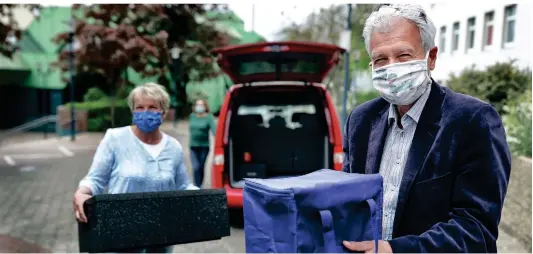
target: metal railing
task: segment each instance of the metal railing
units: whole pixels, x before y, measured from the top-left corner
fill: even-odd
[[[57,115],[48,115],[50,116],[45,116],[34,120],[13,128],[0,133],[0,146],[2,146],[3,142],[9,138],[13,137],[17,134],[31,130],[37,128],[47,125],[51,123],[58,123],[57,120],[58,119]],[[46,126],[44,132],[44,137],[47,138],[47,133]],[[56,133],[57,131],[57,125],[56,127]]]

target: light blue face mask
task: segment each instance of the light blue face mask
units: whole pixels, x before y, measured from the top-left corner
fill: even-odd
[[[194,110],[195,112],[200,114],[201,113],[205,113],[206,109],[205,110],[205,106],[201,105],[195,105]]]
[[[136,112],[133,112],[133,119],[132,121],[142,132],[149,133],[153,132],[158,129],[162,122],[162,114],[161,112],[151,111],[140,111]]]

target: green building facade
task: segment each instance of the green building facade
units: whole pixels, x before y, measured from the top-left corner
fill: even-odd
[[[49,7],[41,9],[39,18],[34,20],[23,33],[21,39],[18,43],[19,50],[11,59],[0,55],[0,112],[5,117],[0,123],[0,130],[12,128],[44,116],[54,115],[58,106],[70,101],[69,84],[65,82],[62,75],[69,75],[69,73],[63,73],[51,64],[58,60],[58,55],[61,51],[67,49],[62,45],[55,44],[52,40],[57,34],[68,31],[68,23],[71,13],[71,9],[67,7]],[[193,97],[197,94],[205,94],[213,111],[217,111],[231,82],[225,74],[214,78],[197,81],[192,81],[187,84],[187,94]],[[235,38],[231,44],[251,43],[264,41],[264,38],[254,32],[245,31],[243,20],[230,11],[225,14],[222,21],[216,23],[217,28],[228,32]],[[128,80],[135,84],[141,84],[150,81],[156,81],[158,77],[143,78],[131,68],[127,72]],[[75,85],[75,100],[80,101],[89,87]],[[220,15],[214,12],[207,12],[207,16]],[[49,126],[51,132],[56,126]]]

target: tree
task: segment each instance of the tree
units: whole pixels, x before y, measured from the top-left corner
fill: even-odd
[[[306,41],[314,41],[334,44],[338,44],[340,34],[346,27],[347,8],[343,3],[338,5],[332,5],[328,8],[322,9],[317,13],[311,13],[303,24],[298,24],[294,23],[281,29],[278,34],[285,40]],[[358,4],[353,7],[351,20],[352,40],[352,49],[361,51],[361,60],[353,66],[358,69],[368,69],[369,58],[365,47],[362,35],[364,24],[369,15],[382,4]]]
[[[318,13],[312,13],[307,16],[305,22],[301,24],[292,23],[292,24],[281,29],[278,33],[284,40],[303,41],[309,41],[333,44],[337,44],[338,42],[340,32],[345,27],[346,13],[345,5],[332,5],[327,8],[321,8]]]
[[[334,44],[338,44],[341,31],[346,30],[347,9],[345,4],[340,4],[320,9],[319,12],[309,14],[305,22],[301,24],[294,23],[281,29],[279,33],[283,40],[304,41],[310,41]],[[352,36],[351,45],[351,49],[359,50],[361,58],[357,62],[352,56],[350,67],[350,73],[356,70],[367,70],[370,59],[366,51],[362,34],[364,24],[369,15],[381,5],[374,4],[358,4],[353,6],[351,21]],[[344,66],[340,63],[328,76],[326,84],[331,92],[333,98],[339,98],[343,90],[344,78],[342,74],[344,73]],[[345,61],[341,58],[341,63]]]
[[[30,4],[25,4],[21,5],[13,4],[0,4],[0,17],[7,18],[7,23],[0,22],[0,54],[11,58],[13,54],[17,49],[15,42],[20,39],[21,31],[16,20],[15,19],[13,11],[17,7],[26,9],[34,12],[34,15],[38,14],[38,10],[40,9],[40,5]]]
[[[111,108],[113,120],[114,116],[115,93],[128,81],[122,76],[129,66],[144,77],[159,76],[160,83],[173,91],[174,86],[168,83],[164,77],[171,72],[171,58],[168,47],[176,45],[181,48],[183,52],[181,73],[187,73],[194,68],[205,76],[214,75],[213,60],[209,52],[212,47],[224,45],[230,40],[229,36],[216,30],[212,20],[206,18],[200,23],[197,18],[207,12],[208,8],[217,9],[223,9],[216,5],[209,7],[205,5],[195,4],[154,5],[142,4],[136,5],[112,4],[86,6],[78,5],[73,6],[73,13],[83,13],[79,15],[73,15],[75,26],[73,37],[78,43],[79,47],[74,51],[76,71],[98,73],[105,77],[108,84],[114,88],[111,97],[113,102]],[[65,50],[60,55],[57,64],[66,74],[69,70],[71,57],[69,51]],[[67,45],[70,41],[69,31],[56,36],[55,41],[62,45]],[[180,96],[186,100],[184,84],[179,83],[176,87]],[[200,43],[188,43],[192,40]],[[178,81],[183,78],[178,75]]]

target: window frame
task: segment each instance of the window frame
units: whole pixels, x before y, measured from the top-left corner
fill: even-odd
[[[452,53],[455,52],[459,51],[460,45],[460,23],[459,21],[452,23],[452,42],[451,51]],[[456,28],[457,26],[457,30]]]
[[[466,24],[466,34],[465,38],[466,38],[465,48],[465,52],[468,52],[474,50],[476,45],[475,41],[476,31],[476,18],[477,17],[473,16],[469,18],[468,17]],[[473,21],[472,23],[470,22]]]
[[[483,25],[482,49],[485,50],[490,50],[494,45],[495,44],[494,40],[495,20],[494,22],[495,16],[495,12],[496,11],[492,10],[491,11],[485,12],[484,16]],[[491,26],[492,27],[490,44],[488,44],[488,36],[489,26]],[[491,17],[490,21],[487,17]]]
[[[513,47],[516,41],[516,27],[517,5],[515,4],[509,4],[504,7],[503,19],[502,40],[502,47],[505,48]],[[508,25],[510,21],[514,21],[513,31],[514,35],[513,36],[513,40],[509,42],[507,42],[507,38],[509,33],[509,29]],[[514,8],[514,12],[512,15],[508,15],[508,11],[510,8]]]
[[[444,25],[440,27],[439,32],[439,52],[441,53],[445,53],[446,51],[446,40],[447,26]]]

